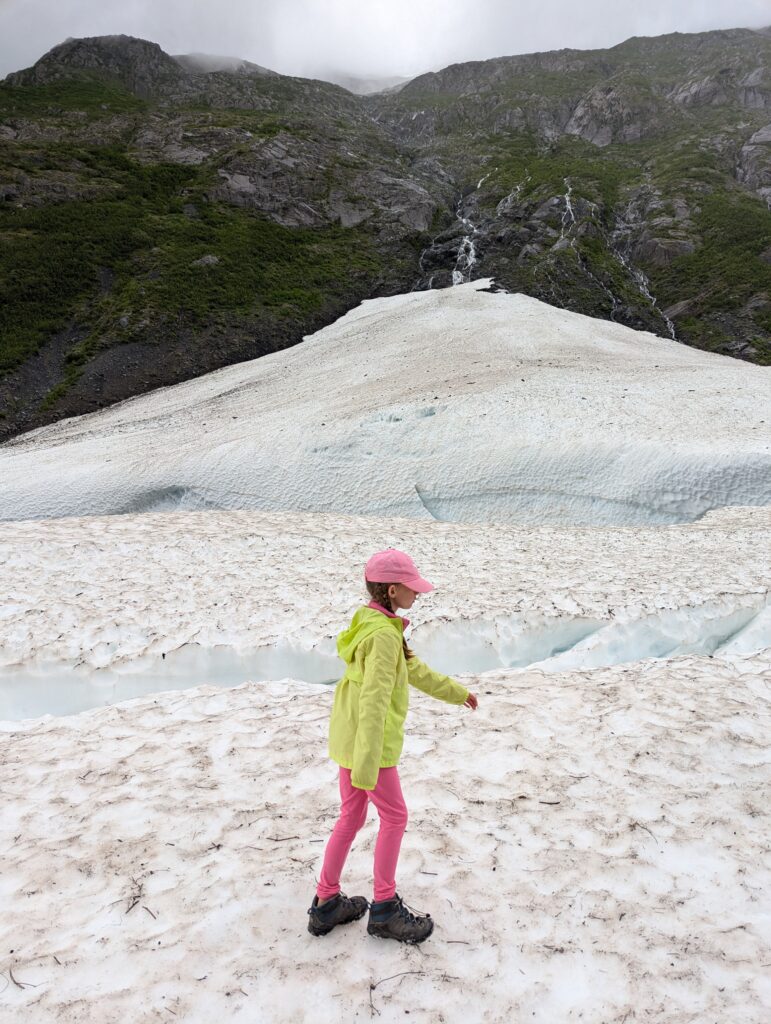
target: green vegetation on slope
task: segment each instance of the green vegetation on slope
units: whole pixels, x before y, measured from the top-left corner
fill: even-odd
[[[758,362],[771,365],[771,344],[766,336],[771,329],[771,266],[761,255],[768,248],[771,237],[771,210],[756,199],[736,189],[718,190],[704,196],[693,217],[702,242],[693,254],[679,257],[666,267],[650,271],[651,282],[664,304],[690,297],[691,314],[680,321],[681,329],[691,343],[708,348],[717,348],[729,339],[708,317],[738,311],[755,296],[765,296],[765,305],[758,307],[752,316],[759,330],[753,343],[758,352]]]
[[[771,211],[749,195],[736,191],[716,191],[704,197],[694,217],[703,244],[692,254],[678,258],[659,275],[660,287],[668,291],[667,299],[686,293],[698,294],[700,309],[705,312],[736,309],[753,295],[768,288],[771,283],[771,267],[758,258],[771,241]]]
[[[106,336],[118,341],[132,340],[137,323],[152,323],[156,317],[178,317],[195,326],[220,311],[238,314],[268,309],[276,316],[300,320],[346,290],[357,276],[376,276],[382,263],[367,234],[332,226],[322,229],[287,229],[251,212],[203,199],[207,170],[167,164],[141,166],[115,147],[61,148],[48,159],[56,165],[77,163],[87,169],[90,182],[104,183],[108,193],[95,199],[16,209],[0,202],[0,374],[25,361],[44,340],[74,317],[91,332],[68,356],[70,380]],[[97,295],[100,271],[107,267],[113,276],[108,294]],[[215,265],[194,265],[204,255],[216,256]],[[190,217],[183,211],[186,203],[195,204],[196,215]],[[117,326],[121,316],[130,317],[128,327]]]
[[[0,83],[0,118],[22,117],[27,118],[41,118],[66,112],[84,112],[92,118],[117,113],[144,112],[150,104],[126,90],[120,85],[97,79],[92,75],[84,75],[79,78],[31,87],[12,86]]]
[[[621,187],[634,181],[640,174],[639,162],[621,146],[613,147],[612,151],[602,150],[579,138],[565,136],[547,147],[530,133],[517,133],[507,137],[493,137],[488,140],[487,148],[491,154],[490,163],[493,169],[485,186],[485,192],[495,187],[504,193],[522,183],[520,200],[523,204],[531,197],[561,195],[566,191],[566,178],[574,189],[576,194],[609,210],[618,202]]]

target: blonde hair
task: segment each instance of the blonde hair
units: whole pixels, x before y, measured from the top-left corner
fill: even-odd
[[[391,584],[384,582],[365,581],[367,590],[371,598],[378,603],[392,612],[394,612],[388,592],[388,589]],[[408,646],[404,637],[402,637],[403,649],[406,660],[414,657],[414,653]]]

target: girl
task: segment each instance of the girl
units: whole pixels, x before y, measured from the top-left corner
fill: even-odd
[[[403,725],[408,708],[408,684],[448,703],[477,708],[477,697],[454,680],[431,670],[411,652],[402,634],[410,620],[395,615],[397,608],[410,609],[418,593],[433,591],[433,585],[420,576],[410,556],[393,548],[373,554],[365,566],[365,584],[372,600],[356,612],[349,628],[338,635],[337,650],[347,666],[343,679],[337,684],[329,727],[329,756],[339,765],[340,815],[327,845],[320,879],[309,911],[308,930],[315,935],[325,935],[336,926],[361,918],[369,905],[363,896],[350,898],[340,891],[340,876],[355,835],[365,822],[369,801],[375,804],[381,819],[374,856],[374,901],[369,908],[368,934],[411,943],[423,942],[434,929],[430,914],[420,916],[409,912],[396,891],[395,870],[408,816],[399,781],[397,767],[403,744]]]

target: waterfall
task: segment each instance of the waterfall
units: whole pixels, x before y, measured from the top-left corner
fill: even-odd
[[[569,184],[568,178],[564,178],[563,181],[566,187],[566,192],[563,197],[565,201],[565,210],[562,216],[561,233],[560,237],[564,239],[566,227],[569,231],[575,224],[575,216],[571,200],[572,192],[572,185]],[[570,224],[566,223],[570,217]]]
[[[642,295],[649,301],[651,305],[659,314],[665,322],[670,335],[673,340],[677,340],[675,326],[672,320],[661,310],[655,297],[650,290],[650,283],[643,271],[638,268],[633,267],[625,257],[617,250],[616,255],[619,260],[629,271],[632,275]]]
[[[480,178],[466,201],[462,193],[456,204],[455,213],[456,222],[461,224],[464,232],[456,252],[454,266],[452,270],[452,285],[467,283],[471,278],[472,271],[477,262],[476,237],[480,230],[466,214],[466,203],[475,200],[476,195],[497,168],[493,169]],[[451,243],[447,242],[437,245],[437,235],[428,247],[421,252],[418,261],[420,276],[413,286],[412,291],[422,287],[432,288],[435,275],[426,269],[425,258],[436,248],[444,263],[444,254]],[[445,230],[439,235],[446,235]]]
[[[470,280],[470,273],[476,261],[476,252],[472,236],[465,236],[459,249],[455,267],[452,273],[452,282],[454,286],[465,283]]]
[[[617,239],[623,235],[629,237],[631,226],[626,219],[619,218],[618,225],[610,238],[608,245],[611,252],[632,277],[637,285],[639,291],[648,301],[652,307],[662,318],[665,322],[669,333],[673,340],[678,340],[674,323],[659,307],[657,300],[650,290],[650,283],[643,271],[633,266],[626,255],[617,245]],[[625,214],[629,209],[628,205]]]
[[[655,297],[650,290],[650,283],[642,270],[632,265],[627,256],[618,245],[618,239],[622,236],[629,237],[630,225],[625,219],[620,219],[616,230],[609,236],[602,228],[597,220],[609,251],[633,279],[639,291],[664,321],[672,339],[677,340],[675,325],[661,310]],[[571,232],[576,223],[575,211],[572,202],[572,188],[567,177],[563,179],[566,189],[564,196],[565,209],[562,218],[560,238],[569,238],[571,247],[577,252],[584,272],[598,285],[604,290],[611,300],[611,310],[610,319],[614,319],[619,303],[612,291],[592,273],[580,252],[576,247],[575,238],[570,237]],[[590,203],[591,208],[596,211],[596,204]]]
[[[477,231],[471,220],[463,215],[463,199],[461,198],[458,203],[456,210],[456,217],[469,233],[463,236],[457,254],[455,267],[452,273],[452,285],[458,285],[470,280],[470,273],[476,260],[476,252],[473,237]]]
[[[518,183],[510,193],[503,199],[499,202],[496,208],[496,215],[499,216],[510,211],[513,206],[518,204],[523,190],[531,179],[531,175],[527,175],[522,182]]]
[[[478,232],[477,228],[463,212],[464,201],[462,195],[458,202],[456,210],[456,218],[461,222],[467,233],[463,237],[458,250],[455,266],[452,273],[452,282],[453,286],[469,282],[473,267],[477,261],[474,237]],[[475,192],[478,192],[483,184],[497,168],[481,178],[477,184]]]

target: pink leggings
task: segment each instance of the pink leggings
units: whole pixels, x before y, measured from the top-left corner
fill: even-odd
[[[341,812],[327,845],[317,893],[320,900],[330,899],[340,891],[340,876],[355,836],[364,824],[370,799],[377,809],[380,817],[380,827],[377,838],[374,857],[374,900],[378,902],[392,899],[396,890],[395,874],[402,838],[407,825],[408,815],[401,789],[397,766],[380,768],[375,789],[370,791],[352,787],[351,770],[341,766],[339,770],[339,784],[341,799]]]

